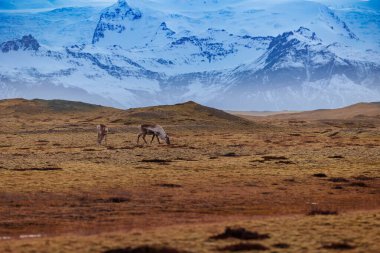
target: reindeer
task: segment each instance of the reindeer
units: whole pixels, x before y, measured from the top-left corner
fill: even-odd
[[[100,146],[101,144],[101,143],[104,139],[105,144],[107,144],[107,135],[109,131],[108,127],[102,124],[98,124],[100,125],[97,125],[97,129],[98,137],[97,141]]]
[[[158,143],[160,143],[159,138],[162,140],[164,140],[166,144],[170,144],[170,140],[169,137],[161,126],[156,124],[152,125],[144,124],[139,126],[140,133],[138,134],[137,143],[138,145],[141,135],[146,145],[147,143],[147,142],[145,138],[146,135],[153,135],[153,136],[150,143],[152,143],[155,137],[157,138]]]

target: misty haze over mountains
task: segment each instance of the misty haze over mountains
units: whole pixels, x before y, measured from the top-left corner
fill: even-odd
[[[133,107],[181,102],[191,100],[222,109],[241,110],[298,110],[339,107],[358,102],[380,101],[380,9],[377,1],[307,1],[285,0],[277,1],[219,0],[161,1],[157,0],[129,1],[120,0],[105,8],[106,1],[95,1],[91,7],[79,2],[76,7],[54,8],[63,5],[62,1],[30,1],[28,6],[23,2],[9,1],[1,4],[0,21],[0,99],[13,97],[79,100],[92,103],[122,107]],[[19,11],[24,8],[52,8],[48,11]]]

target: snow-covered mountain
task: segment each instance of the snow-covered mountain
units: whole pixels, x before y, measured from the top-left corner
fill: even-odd
[[[50,40],[42,30],[20,38],[0,43],[0,98],[19,97],[61,98],[122,107],[139,106],[178,102],[191,99],[208,105],[225,109],[252,110],[306,109],[337,107],[357,102],[380,100],[380,35],[377,30],[371,33],[369,28],[380,28],[380,12],[369,5],[356,5],[349,2],[340,7],[326,0],[314,1],[287,0],[275,1],[241,0],[181,1],[142,0],[120,1],[96,14],[96,10],[87,7],[59,9],[67,17],[74,12],[72,34],[77,35],[81,25],[86,28],[81,36],[74,36],[76,43],[66,39],[68,31],[50,34]],[[57,15],[56,10],[37,14],[42,16]],[[0,19],[12,20],[11,16],[16,14],[0,14]],[[84,20],[91,20],[88,15],[99,18],[83,25]],[[48,31],[53,31],[53,24],[48,24]],[[86,31],[91,28],[93,32],[90,37]],[[0,26],[0,30],[7,26],[6,22]]]
[[[60,8],[47,11],[19,12],[14,12],[0,11],[0,42],[21,38],[22,36],[32,34],[40,43],[50,47],[60,47],[75,44],[90,43],[101,11],[103,10],[99,7],[68,7],[66,8]]]

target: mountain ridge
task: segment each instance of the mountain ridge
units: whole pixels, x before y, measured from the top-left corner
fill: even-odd
[[[203,126],[223,127],[227,125],[243,127],[255,126],[255,124],[245,119],[214,108],[209,107],[190,101],[183,103],[168,105],[162,105],[128,109],[126,110],[85,103],[77,101],[35,99],[31,100],[19,99],[10,99],[0,100],[0,115],[14,117],[23,117],[27,122],[29,117],[33,119],[38,118],[41,123],[48,119],[59,119],[64,115],[75,115],[77,119],[79,117],[94,119],[97,123],[110,124],[138,125],[145,123],[152,123],[166,125],[182,125],[186,124]],[[88,123],[94,120],[84,121]]]
[[[281,111],[277,112],[273,111],[253,112],[248,111],[244,112],[224,111],[202,105],[192,101],[170,105],[147,106],[139,108],[121,109],[109,107],[77,101],[72,101],[55,99],[51,100],[14,98],[15,99],[0,99],[0,104],[1,114],[15,113],[30,114],[39,114],[43,112],[48,113],[70,113],[81,112],[85,113],[93,110],[102,112],[106,111],[124,113],[130,117],[140,117],[144,118],[152,116],[152,112],[160,112],[161,115],[163,111],[171,111],[175,118],[175,112],[181,113],[184,111],[198,111],[206,113],[211,117],[213,116],[230,121],[239,121],[243,118],[234,115],[246,115],[246,116],[258,114],[266,115],[259,118],[271,118],[282,119],[289,118],[316,119],[320,120],[331,119],[350,119],[360,117],[380,117],[380,102],[358,103],[350,105],[345,107],[333,109],[318,109],[310,111],[297,112],[285,111]],[[187,113],[186,116],[191,117],[192,113]],[[168,118],[167,114],[164,118]]]
[[[92,43],[67,46],[61,49],[52,49],[43,45],[33,53],[4,49],[4,53],[0,55],[0,89],[3,94],[1,98],[16,96],[28,97],[27,90],[34,86],[45,87],[55,95],[59,89],[70,89],[67,94],[80,93],[83,101],[92,102],[100,97],[104,105],[117,105],[125,108],[178,102],[192,100],[223,109],[287,110],[337,107],[361,101],[376,101],[380,96],[380,54],[370,50],[362,50],[355,44],[362,43],[359,35],[350,30],[349,25],[343,21],[326,6],[313,2],[289,3],[290,10],[277,14],[285,19],[293,10],[304,9],[310,18],[303,15],[298,19],[303,20],[296,29],[283,31],[275,36],[253,34],[246,30],[238,30],[232,27],[219,28],[216,21],[223,17],[240,20],[244,26],[245,18],[252,18],[252,22],[261,15],[270,15],[271,11],[279,11],[282,3],[257,12],[246,7],[244,2],[234,3],[227,1],[205,3],[205,11],[200,13],[200,29],[186,30],[194,25],[194,12],[187,12],[187,19],[183,10],[167,14],[160,9],[155,10],[145,2],[119,1],[103,10],[93,33]],[[229,8],[214,10],[221,3]],[[8,45],[17,44],[18,39],[4,43]],[[315,20],[320,20],[322,25],[316,27]],[[207,24],[211,26],[202,31]]]

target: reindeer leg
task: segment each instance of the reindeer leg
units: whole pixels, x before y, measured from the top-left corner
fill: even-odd
[[[157,140],[159,144],[161,144],[159,140],[158,135],[156,135]]]
[[[105,145],[107,145],[107,135],[105,135],[104,138]]]
[[[145,143],[148,144],[145,138],[146,137],[146,133],[145,135],[144,133],[142,137]]]
[[[151,145],[156,135],[154,133],[153,135],[150,143]]]
[[[142,134],[141,132],[139,135],[138,133],[137,144],[139,144],[139,140]]]

